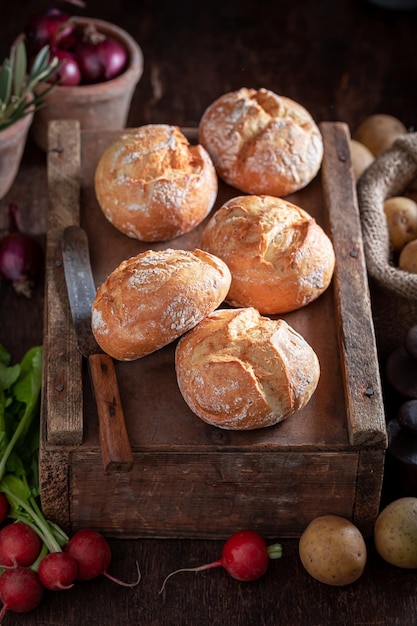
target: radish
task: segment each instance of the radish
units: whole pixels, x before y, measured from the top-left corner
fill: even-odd
[[[24,567],[32,565],[38,557],[42,548],[42,541],[36,532],[28,525],[22,522],[16,522],[6,525],[0,532],[0,566],[5,567],[14,567],[19,564]]]
[[[0,622],[1,624],[7,610],[10,610],[17,613],[24,613],[34,609],[41,603],[44,593],[44,589],[36,573],[32,570],[25,567],[18,566],[15,568],[6,570],[0,577],[0,599],[3,604],[0,614]]]
[[[48,590],[62,590],[69,589],[73,586],[77,576],[78,570],[77,562],[69,553],[63,552],[53,552],[48,554],[40,561],[38,569],[38,575],[41,582]]]
[[[117,584],[128,587],[132,587],[138,584],[140,580],[140,573],[138,567],[138,577],[136,581],[132,583],[126,583],[117,579],[110,575],[107,571],[110,565],[112,556],[110,546],[104,537],[99,533],[93,530],[87,529],[81,529],[73,535],[65,547],[65,552],[73,557],[77,563],[78,571],[76,579],[80,581],[88,581],[101,575],[105,576]]]
[[[267,571],[269,560],[282,557],[282,549],[280,544],[274,544],[267,547],[265,540],[258,533],[248,530],[243,530],[232,535],[226,542],[223,547],[220,559],[205,565],[192,568],[182,568],[170,573],[165,579],[159,593],[164,590],[167,580],[176,573],[188,571],[192,571],[197,572],[217,567],[223,567],[229,575],[237,580],[247,582],[257,580]]]
[[[8,501],[6,497],[3,493],[0,493],[0,524],[4,522],[8,515],[9,509],[9,505]]]

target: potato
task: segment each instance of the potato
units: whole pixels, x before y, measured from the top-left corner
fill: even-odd
[[[356,581],[362,574],[366,565],[367,555],[366,545],[363,536],[357,527],[350,521],[340,516],[334,515],[323,515],[312,520],[301,535],[299,543],[299,556],[304,567],[312,577],[326,584],[336,586],[348,585]]]
[[[384,114],[375,114],[366,118],[359,126],[353,135],[353,139],[362,143],[371,151],[374,156],[377,156],[389,148],[392,144],[399,136],[407,133],[407,129],[400,120],[390,115]]]
[[[354,175],[356,182],[361,175],[374,160],[375,158],[369,149],[363,144],[351,138],[350,143],[351,161]]]
[[[412,569],[417,568],[417,497],[402,497],[388,504],[380,513],[376,521],[374,528],[374,541],[377,552],[384,560],[393,565],[403,568]]]
[[[398,264],[400,269],[407,271],[414,274],[417,274],[417,238],[405,245],[400,254]]]
[[[387,199],[384,203],[384,210],[386,217],[390,241],[394,250],[398,253],[409,242],[417,238],[417,203],[410,198],[403,196],[396,196]]]

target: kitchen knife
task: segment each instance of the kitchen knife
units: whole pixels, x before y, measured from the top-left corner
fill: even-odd
[[[65,277],[70,307],[79,351],[88,361],[88,367],[98,414],[100,447],[105,470],[112,472],[127,472],[132,469],[133,459],[124,417],[113,359],[101,350],[94,337],[91,327],[91,313],[96,291],[91,268],[87,235],[83,229],[77,226],[69,226],[64,231],[62,239],[62,251]]]

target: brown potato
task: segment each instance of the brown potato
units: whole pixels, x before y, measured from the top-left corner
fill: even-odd
[[[384,210],[386,218],[390,241],[393,248],[396,252],[400,252],[407,243],[417,238],[417,203],[410,198],[403,196],[396,196],[387,199],[384,203]]]
[[[396,500],[387,505],[380,513],[376,521],[374,529],[374,540],[376,549],[379,554],[384,560],[393,565],[403,568],[412,569],[417,568],[417,497],[404,497]]]
[[[340,516],[334,515],[323,515],[312,520],[301,535],[299,543],[299,556],[304,567],[312,577],[326,584],[336,586],[348,585],[356,581],[362,574],[366,565],[367,555],[366,545],[363,536],[357,527],[350,521]]]
[[[375,157],[367,147],[363,144],[351,138],[350,143],[351,160],[354,176],[357,181],[367,167],[374,161]]]
[[[407,133],[407,129],[400,120],[390,115],[384,114],[375,114],[368,117],[362,122],[353,135],[353,138],[363,144],[371,151],[374,156],[377,156],[389,148],[392,144],[399,136]]]
[[[400,254],[399,261],[399,268],[410,273],[417,274],[417,239],[416,239],[406,244],[402,250]]]

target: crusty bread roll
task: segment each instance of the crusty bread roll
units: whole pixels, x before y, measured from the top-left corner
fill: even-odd
[[[178,127],[161,124],[149,124],[122,133],[102,154],[95,172],[95,191],[100,206],[107,219],[119,230],[130,237],[147,242],[166,241],[190,231],[208,215],[217,197],[218,181],[214,166],[206,150],[200,145],[191,145]]]
[[[232,281],[226,302],[239,307],[252,306],[264,314],[279,314],[301,308],[320,296],[329,286],[333,273],[335,261],[334,249],[329,238],[311,215],[294,204],[278,197],[249,195],[235,197],[226,202],[211,218],[203,231],[200,247],[222,259],[228,266],[232,275]]]
[[[320,367],[317,355],[305,339],[283,320],[274,320],[263,317],[253,308],[237,309],[219,309],[208,316],[193,329],[180,339],[176,348],[175,366],[179,388],[190,409],[205,422],[225,429],[236,430],[251,430],[273,425],[283,420],[307,404],[316,388],[320,377]]]
[[[196,325],[222,302],[230,286],[231,277],[227,266],[219,259],[198,249],[192,251],[167,249],[160,251],[147,251],[122,262],[108,277],[98,289],[92,308],[92,331],[102,350],[117,360],[128,361],[142,357],[168,344]]]
[[[285,196],[306,186],[316,175],[320,168],[323,155],[323,142],[319,129],[308,111],[301,105],[289,98],[277,95],[266,89],[243,89],[225,94],[213,102],[204,113],[199,123],[199,141],[209,151],[219,176],[229,184],[246,193]]]

